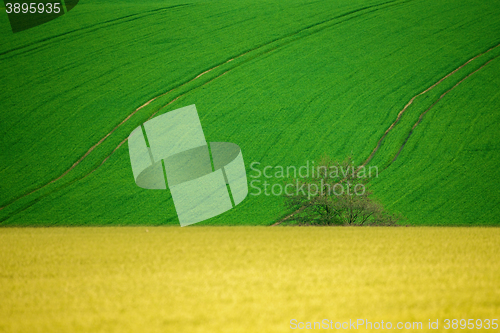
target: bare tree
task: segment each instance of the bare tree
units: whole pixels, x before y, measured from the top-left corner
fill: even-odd
[[[293,184],[296,190],[292,193],[284,192],[286,208],[293,213],[285,220],[286,224],[312,225],[355,225],[359,226],[376,225],[396,225],[401,217],[386,212],[381,204],[371,197],[372,193],[367,186],[371,176],[364,166],[355,166],[352,156],[338,163],[325,155],[307,178],[293,179]]]

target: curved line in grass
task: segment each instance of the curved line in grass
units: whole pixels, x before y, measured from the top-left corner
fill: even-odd
[[[440,96],[435,102],[420,115],[417,121],[413,126],[407,136],[407,137],[393,159],[384,169],[388,168],[398,157],[412,134],[414,129],[420,124],[424,117],[426,113],[432,109],[440,100],[464,81],[471,76],[483,68],[491,62],[496,59],[500,56],[496,56],[488,61],[480,67],[471,73],[469,74]]]
[[[389,127],[384,133],[377,143],[376,147],[373,150],[369,157],[365,160],[361,166],[367,165],[372,159],[376,153],[379,149],[383,141],[388,134],[394,127],[398,123],[402,116],[409,106],[413,104],[414,100],[418,97],[428,92],[437,86],[441,83],[446,79],[454,74],[461,69],[474,60],[487,53],[500,46],[499,44],[494,46],[487,50],[475,56],[451,72],[429,87],[423,91],[416,95],[411,98],[410,100],[398,114],[396,119]],[[473,73],[469,74],[466,78],[472,74],[475,73],[474,71]],[[461,80],[459,83],[466,79]]]
[[[285,45],[300,39],[307,37],[331,27],[357,17],[371,13],[378,10],[410,2],[411,0],[399,2],[392,0],[378,4],[364,7],[344,13],[323,21],[306,26],[296,31],[262,44],[252,49],[246,51],[199,74],[193,78],[151,99],[136,109],[95,144],[68,169],[56,178],[41,186],[12,200],[2,207],[0,207],[0,211],[17,201],[30,195],[58,181],[64,177],[85,159],[90,153],[110,136],[114,132],[140,110],[159,98],[164,96],[192,82],[215,69],[234,60],[242,57],[251,52],[259,50],[274,43],[282,41],[288,38],[292,38],[300,33],[324,24],[325,26],[304,36],[300,36],[295,39],[259,54],[255,57],[263,56],[262,55],[273,51]],[[126,142],[128,138],[125,138],[98,166],[78,180],[83,179],[98,169],[109,159],[112,154]],[[161,110],[174,102],[179,98],[199,87],[196,87],[178,96],[155,112],[148,118],[148,120],[155,116]],[[361,12],[363,13],[346,19],[342,21],[327,25],[326,24],[337,19],[346,17]],[[205,83],[203,85],[207,84],[220,77],[235,68],[239,67],[241,63],[219,75]],[[16,211],[15,213],[0,220],[0,223],[12,216],[21,211]],[[363,12],[372,8],[372,11]],[[49,38],[50,39],[57,37],[57,36]],[[161,10],[157,8],[155,11]],[[383,8],[376,8],[384,6]],[[28,205],[26,208],[32,205]]]
[[[69,35],[78,32],[89,29],[88,33],[89,32],[97,30],[104,27],[107,27],[142,18],[148,16],[157,14],[157,12],[163,11],[179,7],[184,7],[194,5],[192,4],[181,4],[177,5],[153,9],[153,10],[132,14],[117,18],[101,22],[65,32],[60,34],[44,38],[33,42],[26,45],[19,46],[12,49],[0,52],[0,56],[1,56],[20,50],[27,48],[34,45]],[[39,46],[36,46],[35,48],[16,54],[17,55],[22,54],[28,52],[32,50],[36,50]],[[6,59],[10,57],[6,57],[2,59]],[[93,30],[89,30],[93,28]]]
[[[500,46],[498,43],[497,45],[473,57],[463,64],[417,95],[413,96],[410,100],[398,114],[396,119],[385,132],[370,155],[360,167],[360,168],[366,166],[374,156],[380,147],[382,142],[390,131],[393,129],[400,119],[403,114],[414,101],[418,97],[428,92],[461,69],[474,60]],[[496,56],[488,61],[479,68],[470,73],[451,88],[444,93],[427,109],[421,114],[417,122],[413,126],[403,144],[394,158],[383,170],[387,169],[397,158],[414,130],[420,123],[427,112],[433,107],[448,93],[472,75],[479,71],[489,63],[500,56]],[[299,209],[284,217],[270,226],[275,226],[279,225],[303,210],[305,207]]]

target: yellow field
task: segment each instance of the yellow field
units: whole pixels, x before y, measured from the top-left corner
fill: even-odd
[[[500,228],[372,228],[266,227],[192,227],[184,228],[164,227],[152,228],[138,227],[134,228],[92,228],[0,229],[0,332],[276,332],[307,331],[290,329],[290,319],[306,323],[326,319],[341,323],[349,320],[366,319],[371,322],[423,322],[423,331],[427,331],[428,319],[439,320],[439,331],[443,330],[443,319],[492,319],[500,317]],[[368,332],[364,326],[357,331]]]

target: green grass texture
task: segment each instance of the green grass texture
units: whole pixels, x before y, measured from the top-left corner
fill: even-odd
[[[408,225],[498,225],[500,211],[498,130],[499,78],[500,1],[461,0],[450,2],[421,0],[369,1],[365,0],[315,1],[150,1],[143,3],[128,1],[81,1],[70,13],[43,25],[12,35],[6,15],[0,15],[1,109],[0,118],[0,226],[99,225],[148,225],[179,224],[169,191],[144,190],[134,185],[126,139],[132,130],[151,117],[191,104],[196,104],[207,141],[230,141],[240,145],[249,175],[251,162],[260,162],[262,166],[301,166],[326,154],[341,160],[351,153],[359,163],[365,161],[383,138],[369,165],[380,168],[379,177],[370,182],[375,195],[390,210],[406,216]],[[226,213],[203,222],[199,225],[270,225],[286,214],[281,197],[249,195],[241,204]],[[399,114],[411,99],[439,82],[430,91],[417,97],[398,120]],[[429,107],[419,124],[408,137],[412,127]],[[384,136],[385,131],[397,120],[395,126]],[[392,161],[405,141],[397,160]]]

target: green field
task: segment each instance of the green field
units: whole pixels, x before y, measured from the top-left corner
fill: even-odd
[[[190,0],[82,0],[69,12],[50,22],[13,34],[6,13],[0,12],[0,332],[289,332],[290,321],[343,323],[351,321],[422,323],[422,329],[403,329],[398,331],[428,331],[429,320],[439,322],[439,331],[446,331],[446,320],[500,320],[500,241],[500,131],[500,0],[437,1],[425,0]],[[416,227],[269,227],[289,214],[281,196],[256,194],[254,186],[245,200],[229,211],[188,228],[180,228],[170,191],[146,190],[135,185],[126,138],[148,119],[195,103],[207,142],[231,142],[241,147],[250,186],[253,179],[282,185],[284,179],[258,177],[252,167],[299,167],[317,162],[326,154],[338,161],[352,155],[357,163],[378,168],[379,174],[368,183],[375,196],[390,212],[404,216],[401,223]]]
[[[441,332],[446,319],[496,319],[500,310],[500,265],[498,259],[500,230],[496,228],[406,228],[202,227],[198,228],[138,227],[134,228],[6,228],[0,231],[0,332],[248,332],[290,332],[290,320],[295,319],[300,322],[330,320],[341,322],[362,318],[372,322],[422,322],[424,332],[428,331],[428,320],[439,320]]]
[[[371,186],[375,194],[389,210],[406,216],[406,223],[416,225],[500,225],[499,161],[500,46],[500,1],[459,0],[451,2],[422,0],[252,1],[194,1],[187,3],[175,0],[149,1],[81,1],[71,12],[48,23],[13,35],[6,15],[0,15],[1,108],[0,123],[0,226],[179,225],[169,192],[145,190],[134,185],[126,140],[131,131],[149,118],[193,103],[197,106],[207,141],[230,141],[240,145],[249,175],[252,161],[264,165],[301,166],[326,154],[341,160],[351,153],[361,164],[381,142],[369,164],[382,170]],[[201,223],[205,225],[270,225],[286,214],[281,197],[249,195],[240,205],[226,213]],[[422,113],[423,118],[409,135]]]

